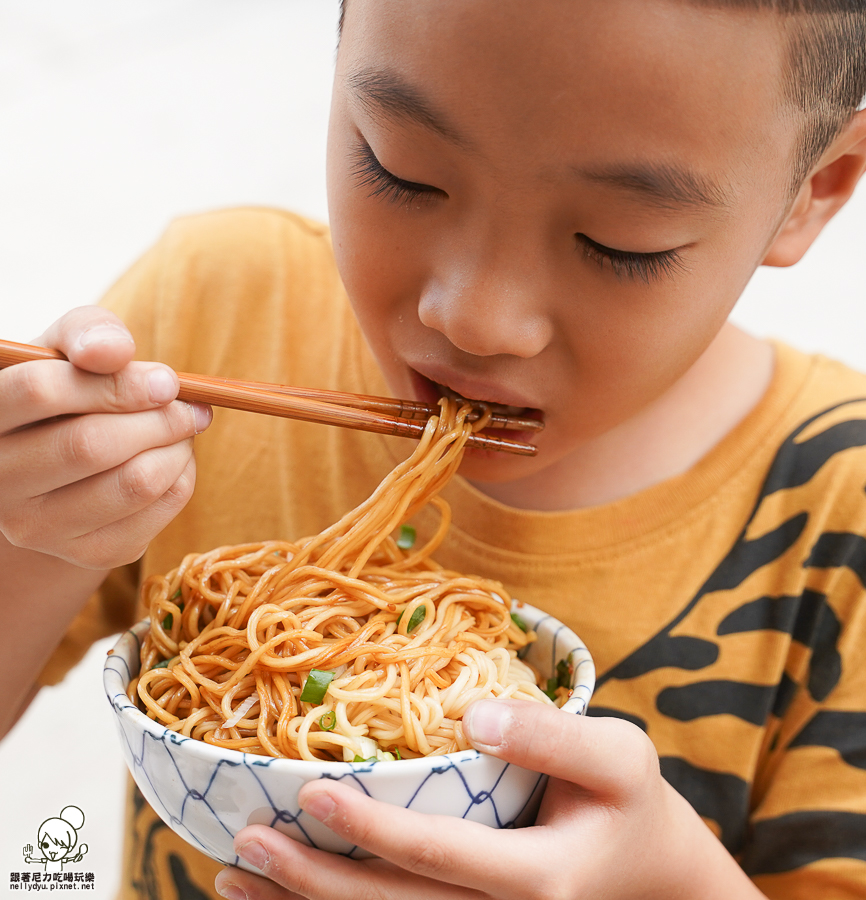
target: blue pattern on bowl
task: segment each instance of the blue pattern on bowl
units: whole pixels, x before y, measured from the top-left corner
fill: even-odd
[[[297,808],[297,792],[304,783],[320,778],[343,780],[376,799],[431,814],[453,815],[499,828],[519,827],[533,822],[547,778],[473,750],[421,759],[374,763],[313,762],[278,759],[223,749],[170,732],[140,711],[126,696],[127,685],[139,666],[140,642],[148,627],[146,620],[122,635],[105,664],[103,679],[106,694],[115,712],[124,758],[143,795],[167,825],[192,845],[222,863],[251,868],[233,853],[233,836],[248,824],[263,823],[312,846],[354,857],[370,855],[342,839]],[[562,710],[583,715],[594,688],[595,672],[591,656],[579,638],[563,624],[525,603],[515,610],[538,635],[525,657],[545,674],[553,674],[558,660],[567,659],[573,666],[572,695]]]

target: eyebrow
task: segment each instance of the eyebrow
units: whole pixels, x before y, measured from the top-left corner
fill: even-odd
[[[720,185],[691,169],[664,164],[641,163],[615,165],[598,168],[575,168],[574,172],[580,177],[595,183],[614,187],[636,195],[663,209],[690,207],[715,209],[727,207],[731,201]],[[369,112],[421,125],[460,147],[469,150],[470,144],[436,107],[415,87],[388,70],[361,69],[348,75],[347,82],[359,101]]]
[[[468,147],[468,142],[463,139],[457,130],[449,124],[446,117],[416,88],[390,71],[360,70],[347,76],[348,83],[363,106],[373,113],[383,113],[389,117],[419,124],[461,147]]]
[[[730,198],[720,185],[692,169],[664,164],[641,163],[633,165],[623,164],[590,169],[579,168],[573,169],[578,176],[598,184],[610,186],[639,196],[660,208],[691,207],[717,209],[730,205]]]

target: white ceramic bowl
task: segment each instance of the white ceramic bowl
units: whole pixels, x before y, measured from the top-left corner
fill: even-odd
[[[302,784],[322,777],[342,780],[376,799],[427,813],[462,817],[494,827],[519,827],[533,822],[547,778],[473,750],[418,759],[372,763],[311,762],[273,758],[214,747],[198,740],[181,737],[146,716],[130,702],[126,694],[130,679],[138,673],[140,641],[149,626],[146,620],[123,634],[106,660],[103,678],[105,690],[116,716],[124,758],[141,792],[167,825],[192,845],[222,863],[249,868],[233,851],[233,838],[245,825],[257,823],[269,825],[294,838],[322,849],[355,857],[368,855],[299,810],[296,797]],[[573,694],[563,708],[564,713],[584,714],[594,687],[595,673],[592,658],[583,643],[568,627],[525,603],[517,609],[521,618],[538,633],[538,640],[529,646],[526,658],[546,676],[552,676],[557,662],[564,659],[573,664]]]

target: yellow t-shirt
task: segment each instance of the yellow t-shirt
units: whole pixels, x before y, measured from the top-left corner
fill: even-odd
[[[604,507],[545,513],[505,508],[457,477],[445,490],[455,521],[437,559],[448,567],[497,578],[516,596],[564,620],[586,641],[600,673],[591,713],[629,718],[647,732],[659,752],[663,774],[693,805],[764,892],[772,898],[866,898],[866,569],[866,377],[822,357],[808,357],[778,344],[773,382],[758,406],[697,465],[677,477]],[[183,219],[114,287],[105,300],[133,329],[140,359],[160,359],[178,370],[374,394],[387,391],[350,310],[324,227],[279,210],[237,210]],[[212,427],[196,440],[197,488],[189,506],[154,541],[140,563],[117,571],[80,617],[42,675],[45,683],[57,680],[93,640],[134,619],[138,579],[174,567],[184,555],[226,544],[315,534],[361,501],[409,449],[404,440],[218,409]],[[129,805],[123,899],[211,897],[217,866],[173,835],[133,789]],[[432,528],[433,513],[420,514],[420,534]]]

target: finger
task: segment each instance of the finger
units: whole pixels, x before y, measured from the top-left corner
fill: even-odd
[[[159,407],[176,398],[178,391],[178,379],[173,370],[160,364],[131,362],[119,371],[103,375],[86,372],[67,362],[56,360],[43,360],[12,366],[0,371],[0,433],[5,433],[36,422],[63,415],[104,412],[134,412]]]
[[[332,780],[324,779],[305,785],[298,794],[301,808],[346,840],[422,878],[475,890],[486,891],[497,897],[514,897],[515,874],[508,862],[492,867],[490,859],[507,861],[525,857],[529,845],[535,844],[540,829],[500,830],[459,818],[421,813],[377,801],[358,791]]]
[[[211,420],[211,408],[175,401],[167,406],[126,415],[96,414],[49,422],[7,435],[0,445],[0,488],[7,500],[26,499],[44,494],[102,472],[109,471],[147,450],[157,446],[167,446],[191,437],[203,430]]]
[[[192,438],[164,447],[157,447],[139,454],[116,468],[73,483],[36,498],[30,505],[29,513],[38,521],[46,542],[50,545],[58,540],[68,541],[121,521],[157,503],[183,474],[193,454]]]
[[[276,891],[266,882],[252,874],[233,869],[228,877],[248,894],[249,900],[283,900],[287,897],[302,897],[308,900],[345,900],[348,896],[354,900],[404,900],[408,897],[418,900],[434,900],[438,898],[453,900],[479,900],[476,891],[462,891],[453,886],[418,877],[381,859],[356,860],[308,847],[264,826],[250,826],[239,833],[235,840],[235,851],[279,887]]]
[[[217,874],[214,885],[217,892],[227,900],[305,900],[304,895],[290,891],[270,880],[236,868],[228,868]]]
[[[5,512],[1,530],[12,545],[46,553],[88,568],[104,568],[106,558],[112,567],[137,558],[152,538],[176,516],[190,498],[195,480],[195,469],[191,439],[163,448],[155,448],[138,455],[117,468],[42,495]]]
[[[234,847],[239,856],[268,877],[264,879],[242,870],[230,870],[223,874],[223,883],[230,879],[235,885],[242,887],[250,900],[281,900],[285,897],[302,897],[308,900],[321,900],[332,897],[350,897],[354,900],[360,900],[364,895],[363,883],[366,874],[359,862],[312,848],[291,839],[273,829],[256,825],[242,830],[235,838]],[[353,889],[346,892],[346,880],[352,881]]]
[[[463,718],[464,732],[476,748],[525,768],[547,774],[600,794],[619,796],[659,774],[658,758],[652,743],[643,731],[631,723],[616,718],[576,716],[553,707],[529,701],[484,700],[471,704]]]
[[[81,567],[99,570],[113,568],[134,561],[142,555],[153,538],[165,528],[180,512],[192,496],[195,483],[195,460],[191,457],[183,472],[165,493],[157,500],[139,512],[73,540],[65,552],[55,554]]]
[[[109,311],[95,306],[85,306],[70,311],[54,323],[40,336],[34,340],[37,345],[59,350],[77,367],[88,371],[105,374],[117,371],[131,360],[135,351],[135,345],[131,334],[119,318]]]

